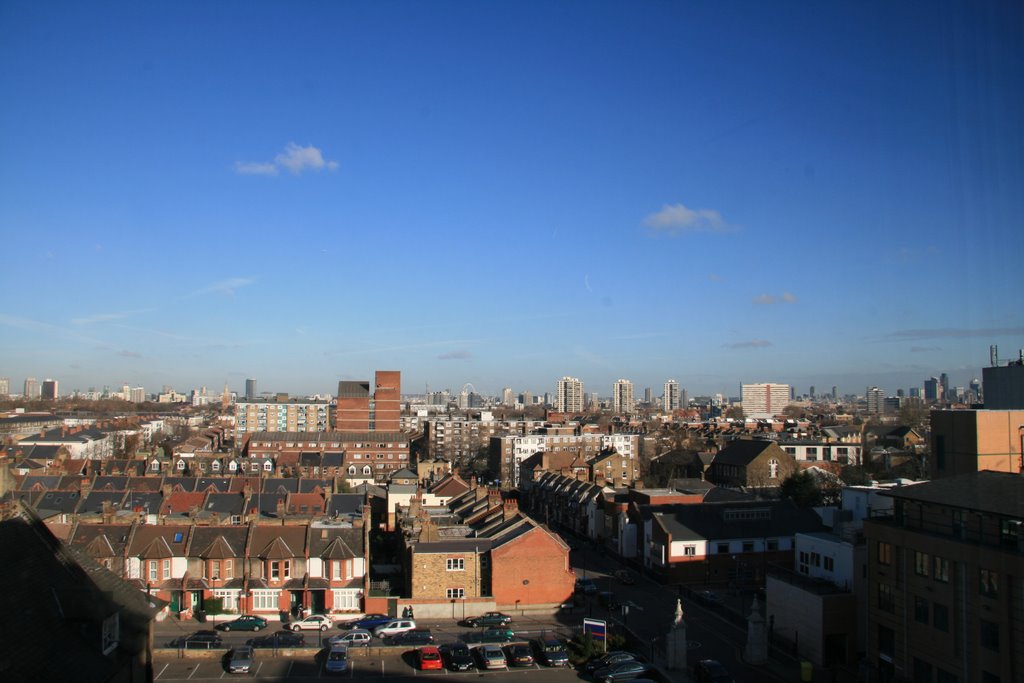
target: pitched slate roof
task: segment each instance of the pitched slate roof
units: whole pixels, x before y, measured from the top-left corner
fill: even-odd
[[[298,492],[298,479],[292,478],[268,478],[263,480],[263,484],[262,493],[283,493]]]
[[[334,515],[339,515],[358,514],[361,510],[365,495],[353,493],[332,494],[329,498],[327,513]]]
[[[770,441],[747,439],[738,439],[730,442],[713,458],[712,465],[722,464],[744,466],[748,465],[770,447],[778,445]]]
[[[791,500],[719,503],[708,503],[693,505],[653,506],[641,506],[641,512],[670,533],[674,541],[687,540],[708,540],[775,537],[820,531],[823,527],[821,520],[813,510],[797,507]]]
[[[1024,520],[1024,475],[984,470],[948,477],[911,485],[895,487],[879,492],[883,495],[906,500],[972,510]]]

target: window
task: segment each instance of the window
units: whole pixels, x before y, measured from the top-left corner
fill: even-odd
[[[936,683],[958,683],[958,679],[956,675],[942,669],[936,667]],[[982,683],[987,683],[983,675]]]
[[[877,605],[879,609],[893,614],[895,610],[894,595],[893,597],[892,587],[886,584],[878,584],[877,601]]]
[[[727,554],[729,551],[729,543],[717,543],[717,553],[722,554]]]
[[[998,598],[999,593],[998,586],[998,573],[981,568],[979,576],[979,591],[981,595],[991,598]]]
[[[333,572],[333,577],[332,575],[333,580],[341,580],[341,562],[339,561],[332,562]]]
[[[210,563],[210,579],[219,579],[220,575],[221,565],[219,561],[215,560]]]
[[[769,539],[767,542],[767,551],[779,551],[779,543],[778,539]]]
[[[914,555],[915,563],[915,568],[914,570],[916,575],[927,577],[929,574],[929,555],[915,551]]]
[[[166,580],[171,578],[171,563],[170,559],[163,559],[163,578]]]
[[[175,532],[173,538],[173,542],[176,543],[181,543],[183,539],[183,532]]]
[[[936,629],[945,632],[949,632],[949,614],[947,606],[939,603],[933,603],[932,608],[933,624]]]
[[[830,557],[824,557],[823,560],[825,570],[830,572],[834,571],[834,559]]]
[[[914,617],[917,622],[924,624],[929,624],[929,601],[919,596],[914,596]]]
[[[446,561],[446,567],[447,571],[463,571],[465,567],[463,558],[448,558]]]
[[[931,664],[923,661],[915,657],[913,660],[913,683],[932,683],[933,679],[933,669]]]
[[[233,559],[228,559],[224,561],[224,570],[225,578],[229,579],[233,578]]]
[[[103,655],[108,655],[116,649],[119,643],[119,612],[114,612],[111,616],[105,619],[102,624],[101,645]]]
[[[877,551],[878,563],[882,565],[891,565],[892,559],[892,547],[890,543],[878,541],[877,546]]]
[[[270,561],[270,578],[275,581],[280,580],[280,567],[279,562],[275,561]]]
[[[253,610],[278,610],[278,597],[279,591],[267,590],[253,590]]]
[[[981,646],[995,652],[999,652],[999,628],[997,623],[984,620],[979,620],[979,639]]]
[[[937,581],[945,583],[949,583],[949,563],[947,559],[935,556],[933,558],[933,578]]]
[[[981,683],[1001,683],[1001,680],[999,676],[983,670],[982,674]]]
[[[743,542],[742,547],[742,552],[747,553],[754,551],[754,546],[753,542]]]
[[[372,474],[372,468],[368,465],[367,465],[363,467],[363,475],[368,475]]]
[[[355,475],[357,472],[356,466],[352,465],[348,467],[348,474],[351,475]]]
[[[689,557],[696,557],[696,545],[685,545],[684,548],[684,556]]]
[[[779,463],[777,459],[773,459],[768,462],[769,479],[774,479],[778,478],[779,468]]]
[[[158,580],[158,565],[157,561],[149,561],[149,580],[154,581]]]
[[[214,590],[213,593],[214,597],[222,599],[222,605],[225,609],[236,610],[238,607],[237,597],[239,592],[235,590]]]
[[[885,655],[891,658],[895,652],[895,634],[893,630],[883,626],[878,626],[878,650],[880,655]]]
[[[447,598],[452,599],[460,599],[465,597],[464,588],[448,588],[446,591]]]

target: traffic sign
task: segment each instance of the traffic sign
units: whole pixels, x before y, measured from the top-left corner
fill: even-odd
[[[584,633],[590,633],[594,641],[606,644],[607,636],[607,624],[605,620],[588,618],[584,618],[583,623],[583,629]]]

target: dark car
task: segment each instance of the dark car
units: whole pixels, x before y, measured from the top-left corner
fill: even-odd
[[[186,637],[181,644],[184,648],[191,649],[212,649],[222,647],[222,641],[219,633],[212,630],[200,630]]]
[[[638,659],[636,655],[630,652],[622,651],[612,651],[605,654],[600,657],[589,662],[584,667],[584,671],[592,672],[610,665],[627,661],[634,661]]]
[[[598,593],[598,588],[596,584],[592,579],[586,578],[577,578],[575,584],[575,591],[587,595],[592,595]]]
[[[251,615],[243,615],[231,621],[220,624],[216,628],[225,631],[259,631],[264,628],[266,628],[268,624],[267,620],[262,617]]]
[[[466,624],[471,627],[496,627],[505,626],[512,621],[512,617],[508,615],[498,612],[489,612],[476,617],[472,617],[466,620]]]
[[[510,642],[516,638],[514,632],[511,628],[498,627],[494,628],[489,628],[483,631],[480,637],[480,643],[505,643]]]
[[[535,663],[529,646],[520,644],[507,647],[506,659],[509,665],[521,667],[531,666]]]
[[[443,646],[440,648],[443,657],[449,669],[453,671],[468,671],[474,667],[474,661],[469,648],[460,642],[449,646]]]
[[[721,605],[721,599],[719,595],[712,591],[708,590],[704,590],[697,593],[695,597],[698,602],[710,607],[716,607]]]
[[[649,672],[650,668],[646,663],[634,660],[615,663],[603,668],[596,670],[593,675],[595,680],[605,683],[614,683],[618,681],[628,681],[639,677]]]
[[[415,629],[406,631],[384,638],[385,645],[402,646],[417,646],[428,645],[434,643],[434,639],[429,629]]]
[[[303,634],[286,630],[283,630],[248,640],[247,644],[257,648],[280,648],[303,647],[305,643],[305,637]]]
[[[598,599],[601,605],[610,610],[616,609],[620,607],[620,605],[613,592],[607,591],[603,591],[598,594]]]
[[[698,661],[694,668],[694,680],[700,683],[733,683],[734,679],[725,667],[718,660],[709,659]]]
[[[368,614],[359,619],[350,622],[346,622],[343,627],[347,629],[364,629],[372,632],[374,628],[390,622],[394,618],[383,614]]]
[[[568,666],[569,662],[568,653],[565,646],[562,641],[556,638],[545,638],[534,641],[534,645],[537,651],[540,661],[550,667]]]
[[[230,653],[226,666],[228,673],[249,673],[255,662],[255,654],[254,650],[250,645],[235,647]]]

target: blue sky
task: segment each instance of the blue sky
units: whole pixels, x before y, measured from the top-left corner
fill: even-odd
[[[857,393],[875,383],[892,392],[944,371],[962,386],[987,363],[990,343],[1008,357],[1023,345],[1024,200],[1024,8],[1018,3],[760,3],[466,1],[462,2],[3,3],[0,7],[0,221],[6,257],[0,280],[0,371],[18,391],[23,376],[56,377],[64,390],[121,384],[242,389],[245,377],[257,377],[261,391],[329,392],[340,378],[370,378],[375,369],[401,369],[405,392],[473,384],[479,391],[552,391],[558,376],[573,375],[604,396],[619,376],[656,390],[672,376],[692,393],[738,394],[739,382],[770,381]]]

